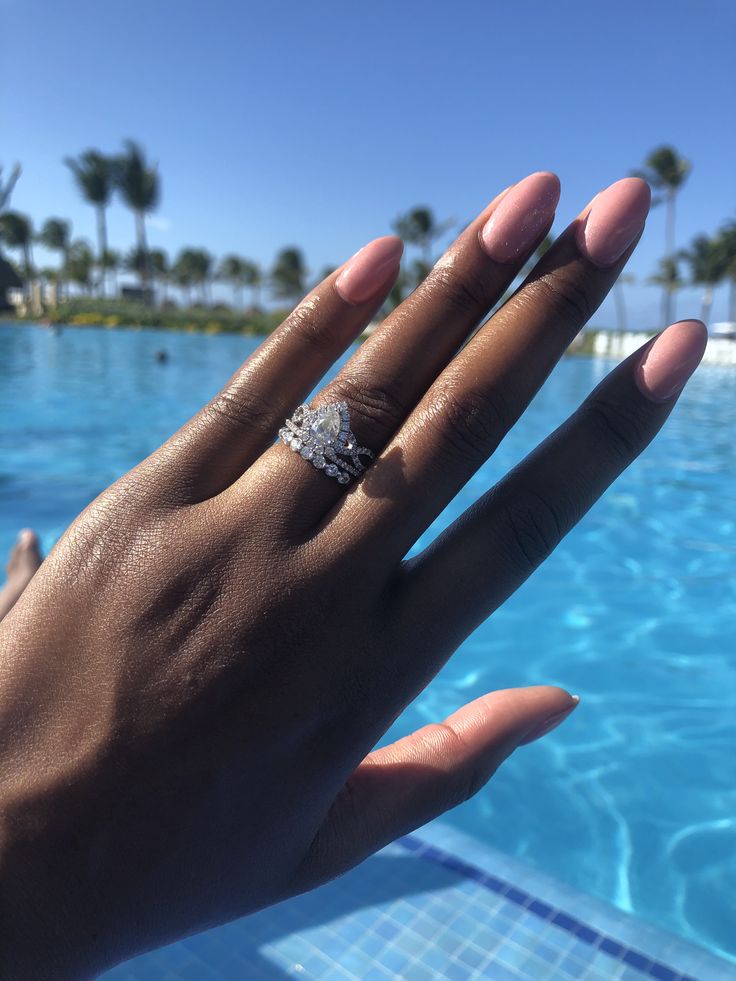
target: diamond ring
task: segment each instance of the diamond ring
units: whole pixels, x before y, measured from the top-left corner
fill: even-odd
[[[298,407],[279,432],[279,436],[284,443],[319,470],[334,478],[341,484],[346,484],[364,471],[374,455],[368,448],[360,446],[350,428],[348,405],[345,401],[311,409],[306,403]]]

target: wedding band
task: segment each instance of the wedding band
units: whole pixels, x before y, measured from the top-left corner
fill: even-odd
[[[340,402],[312,409],[306,403],[298,407],[278,433],[281,440],[315,468],[322,471],[342,484],[348,484],[351,478],[359,476],[374,457],[372,451],[357,444],[356,438],[350,429],[349,410],[346,402]]]

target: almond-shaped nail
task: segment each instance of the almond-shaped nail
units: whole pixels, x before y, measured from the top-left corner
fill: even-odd
[[[352,305],[363,304],[388,288],[397,273],[403,250],[403,242],[397,236],[385,236],[370,242],[350,258],[335,281],[335,289],[343,300]]]
[[[640,391],[648,398],[656,402],[665,402],[680,392],[702,359],[707,344],[708,336],[707,328],[701,321],[688,320],[675,323],[663,331],[647,348],[636,370],[635,378]]]
[[[480,239],[484,251],[494,260],[503,263],[513,262],[529,251],[553,220],[560,193],[560,182],[556,175],[546,172],[539,172],[526,177],[507,191],[482,229]]]
[[[580,701],[580,697],[574,694],[571,698],[571,703],[564,709],[555,713],[549,717],[539,726],[530,733],[521,741],[520,745],[524,745],[537,740],[551,731],[562,723],[577,707]]]
[[[614,183],[594,197],[586,216],[580,222],[577,231],[577,244],[582,254],[597,266],[606,267],[616,262],[639,234],[642,229],[650,208],[651,194],[648,183],[638,178],[625,178]]]

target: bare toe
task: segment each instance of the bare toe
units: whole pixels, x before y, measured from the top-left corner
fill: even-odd
[[[23,529],[10,553],[7,568],[7,581],[0,591],[0,621],[4,618],[21,595],[41,564],[42,560],[38,538],[36,534],[30,529]]]
[[[41,558],[39,542],[36,533],[30,529],[23,529],[20,533],[16,543],[11,551],[6,569],[9,581],[21,581],[24,587],[41,565]]]

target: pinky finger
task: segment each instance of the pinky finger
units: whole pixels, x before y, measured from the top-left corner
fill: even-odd
[[[417,558],[406,563],[395,595],[400,629],[421,630],[420,624],[427,624],[427,645],[444,658],[536,569],[624,469],[643,451],[665,422],[689,376],[700,362],[707,342],[707,330],[700,321],[682,321],[671,326],[618,366],[590,395],[576,413],[450,527]],[[427,672],[427,664],[416,666],[419,673]]]
[[[443,722],[427,726],[394,743],[371,753],[352,775],[318,833],[302,867],[298,885],[299,891],[311,888],[351,868],[382,847],[459,804],[480,790],[517,747],[538,739],[563,722],[577,706],[579,699],[558,688],[542,686],[492,692],[462,707]]]

